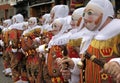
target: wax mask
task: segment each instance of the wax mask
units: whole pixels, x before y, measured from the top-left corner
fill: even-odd
[[[34,23],[31,19],[30,21],[29,19],[28,24],[30,26],[34,25]]]
[[[97,28],[100,24],[102,20],[103,12],[102,14],[102,9],[101,9],[95,5],[94,4],[90,4],[86,6],[83,16],[85,21],[85,25],[86,27],[87,28],[92,31],[96,30]]]
[[[3,21],[3,26],[6,27],[7,27],[8,23],[4,23]]]
[[[53,21],[52,28],[53,28],[52,32],[55,34],[56,34],[61,30],[62,24],[58,21],[54,22]]]
[[[78,17],[76,20],[72,15],[72,19],[70,23],[73,29],[74,28],[75,28],[79,26],[82,19],[82,17]]]

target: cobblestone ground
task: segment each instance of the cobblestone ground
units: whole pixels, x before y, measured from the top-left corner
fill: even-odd
[[[2,72],[4,68],[3,67],[3,61],[1,55],[0,57],[0,83],[13,83],[11,77],[6,77]]]

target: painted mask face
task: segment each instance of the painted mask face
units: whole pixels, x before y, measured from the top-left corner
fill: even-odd
[[[98,26],[99,28],[100,22],[101,24],[103,13],[102,15],[102,10],[98,7],[93,4],[88,4],[86,7],[86,8],[83,15],[85,23],[85,27],[90,30],[93,31],[97,29]]]
[[[3,22],[3,26],[6,27],[7,27],[8,23]]]
[[[75,28],[79,26],[82,19],[82,17],[80,17],[76,19],[75,20],[74,16],[70,17],[73,19],[71,20],[70,25],[73,27],[71,28]]]
[[[30,21],[29,19],[28,24],[31,28],[32,25],[34,25],[34,23],[31,19]]]
[[[28,29],[28,24],[26,23],[27,24],[23,24],[23,28],[24,30]]]
[[[53,34],[57,34],[61,29],[62,28],[62,24],[59,22],[54,22],[52,25],[52,27],[53,31],[52,29]]]

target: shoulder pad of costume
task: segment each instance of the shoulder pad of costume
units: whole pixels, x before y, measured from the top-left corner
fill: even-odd
[[[120,34],[120,19],[115,19],[113,20],[100,31],[95,37],[95,39],[100,40],[106,40],[111,38]]]

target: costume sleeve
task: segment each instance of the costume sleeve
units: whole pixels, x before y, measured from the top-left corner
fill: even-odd
[[[120,35],[118,35],[115,46],[117,48],[114,48],[114,52],[118,55],[118,58],[114,58],[110,60],[110,62],[113,61],[115,61],[119,63],[120,65]],[[115,50],[116,50],[116,51],[115,52]]]
[[[77,63],[82,59],[78,58],[72,58],[72,60],[73,60],[75,65],[73,69],[70,69],[71,73],[71,80],[70,78],[69,83],[79,83],[80,77],[80,70],[77,65]]]
[[[69,79],[69,83],[79,83],[80,77],[79,75],[71,75],[71,79]]]
[[[113,61],[115,61],[119,63],[120,65],[120,58],[114,58],[110,60],[110,62]]]
[[[4,44],[4,43],[1,39],[0,42],[0,46],[2,46],[3,48]]]
[[[80,70],[77,65],[77,63],[82,59],[78,58],[72,58],[73,61],[75,65],[73,69],[70,70],[72,74],[80,75],[79,74],[78,72],[80,72]]]

